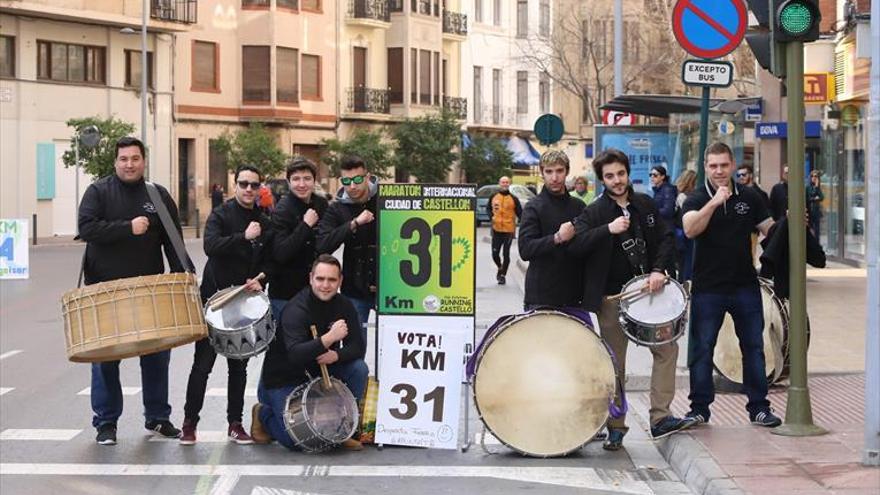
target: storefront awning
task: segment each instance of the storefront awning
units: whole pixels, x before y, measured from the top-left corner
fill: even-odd
[[[518,166],[530,166],[537,165],[540,160],[540,155],[528,140],[516,136],[512,136],[507,140],[506,147],[512,153],[514,164]]]
[[[696,96],[666,95],[620,95],[599,108],[603,109],[657,117],[668,118],[670,113],[699,113],[701,108],[701,98]],[[748,105],[756,104],[760,99],[759,97],[748,97],[729,100],[714,98],[710,100],[710,109],[724,113],[736,113],[743,110]]]

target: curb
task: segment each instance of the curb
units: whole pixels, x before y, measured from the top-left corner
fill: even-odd
[[[694,493],[700,495],[742,495],[746,493],[736,485],[733,478],[724,471],[702,444],[687,433],[683,432],[668,437],[654,444],[662,456],[669,464],[684,484]]]

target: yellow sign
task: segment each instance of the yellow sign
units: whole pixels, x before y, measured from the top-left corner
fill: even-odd
[[[834,100],[835,94],[834,73],[804,73],[804,103],[811,104],[827,104]]]

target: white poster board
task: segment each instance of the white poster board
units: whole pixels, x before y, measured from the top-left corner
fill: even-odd
[[[464,344],[473,331],[473,317],[393,315],[383,315],[379,320],[380,359],[382,372],[379,387],[375,443],[447,449],[458,448],[461,385],[464,365]]]
[[[0,219],[0,279],[29,279],[28,221],[24,219]]]

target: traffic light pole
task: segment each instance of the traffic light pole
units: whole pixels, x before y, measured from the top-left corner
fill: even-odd
[[[771,433],[787,436],[812,436],[826,434],[826,430],[813,423],[807,376],[806,307],[806,235],[805,214],[806,210],[805,191],[803,69],[803,42],[795,41],[786,43],[786,74],[788,117],[788,130],[787,147],[789,171],[788,188],[789,267],[790,273],[790,316],[789,339],[791,361],[790,366],[790,376],[784,425],[773,429]]]
[[[704,166],[705,152],[707,146],[709,122],[710,86],[702,86],[702,95],[700,121],[700,127],[699,146],[696,171],[697,175],[696,184],[700,185],[704,182],[705,178]]]

